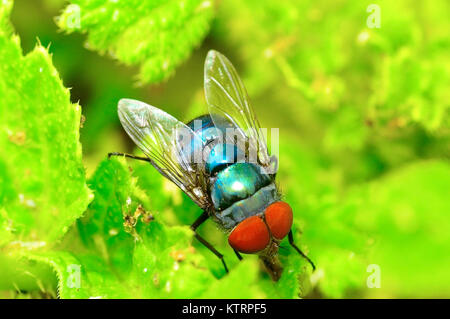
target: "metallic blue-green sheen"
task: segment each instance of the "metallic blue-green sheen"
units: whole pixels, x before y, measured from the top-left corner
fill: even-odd
[[[245,153],[235,145],[226,143],[223,138],[228,128],[235,127],[228,120],[217,116],[213,121],[210,115],[203,115],[186,124],[200,137],[199,145],[194,145],[193,141],[182,150],[185,156],[191,155],[194,151],[207,146],[210,150],[206,155],[205,172],[209,174],[209,186],[210,194],[214,207],[214,215],[219,223],[228,230],[244,219],[257,214],[261,214],[268,205],[276,200],[278,195],[271,178],[263,172],[259,166],[254,164],[245,162]]]
[[[215,214],[216,221],[226,229],[231,229],[237,225],[238,223],[251,216],[262,214],[264,211],[270,204],[279,200],[279,196],[275,184],[272,183],[267,186],[263,187],[254,194],[246,199],[235,202],[229,207]]]
[[[268,175],[261,174],[259,167],[251,163],[236,163],[226,168],[218,173],[217,178],[212,186],[211,197],[216,210],[222,210],[230,206],[237,201],[247,198],[255,193],[263,187],[271,183],[271,180]]]
[[[195,159],[194,152],[198,152],[200,148],[202,150],[207,145],[214,145],[215,143],[219,144],[224,139],[227,128],[235,127],[231,123],[224,118],[222,120],[219,116],[216,120],[220,123],[214,123],[210,115],[203,115],[194,119],[188,123],[186,125],[193,130],[200,139],[194,139],[184,145],[181,145],[181,156],[189,161],[193,161]],[[220,162],[224,162],[217,158],[211,159],[212,167],[206,167],[206,169],[211,169],[207,172],[210,173],[215,169],[215,174],[218,170],[217,165],[223,168],[227,166]],[[208,165],[208,157],[205,157],[206,163]],[[231,161],[230,157],[227,161]]]
[[[228,166],[235,163],[244,158],[244,154],[236,145],[228,144],[216,144],[212,149],[208,156],[208,159],[206,163],[206,170],[209,174],[214,175]]]
[[[213,140],[221,137],[225,135],[226,129],[234,127],[233,125],[224,118],[218,123],[214,123],[210,115],[203,115],[198,117],[187,123],[187,126],[191,128],[197,135],[199,135],[202,140],[205,144]]]

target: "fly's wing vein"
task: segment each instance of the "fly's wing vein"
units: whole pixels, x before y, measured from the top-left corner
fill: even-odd
[[[209,52],[205,62],[204,79],[205,96],[209,109],[210,114],[214,122],[219,122],[221,117],[225,117],[234,124],[237,128],[239,135],[247,139],[249,147],[249,152],[254,151],[257,156],[258,163],[264,166],[268,166],[272,163],[267,150],[267,144],[256,116],[249,102],[248,96],[244,86],[235,69],[229,60],[219,52],[213,50]]]
[[[190,151],[192,146],[195,152],[195,147],[202,147],[202,140],[190,128],[170,115],[157,108],[137,100],[127,99],[123,99],[119,101],[118,112],[121,123],[127,133],[135,143],[146,155],[150,160],[152,165],[163,175],[172,181],[203,209],[209,206],[208,199],[209,198],[206,194],[207,185],[205,184],[204,171],[204,165],[198,165],[194,162]]]

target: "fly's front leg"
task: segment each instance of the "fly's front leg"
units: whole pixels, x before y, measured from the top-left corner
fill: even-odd
[[[109,159],[111,156],[122,156],[128,158],[139,160],[143,161],[148,162],[153,165],[156,170],[162,175],[170,180],[172,180],[173,179],[169,176],[168,176],[166,172],[157,165],[156,164],[151,158],[147,157],[143,157],[137,156],[130,154],[123,153],[117,152],[112,152],[107,154]]]
[[[142,157],[129,154],[117,152],[112,152],[107,154],[109,159],[111,156],[123,156],[125,157],[144,161],[152,163],[151,162],[151,160],[147,157]]]
[[[309,262],[313,269],[314,272],[316,268],[314,264],[310,259],[310,258],[303,253],[296,245],[294,242],[294,241],[292,230],[292,229],[289,231],[288,238],[289,242],[292,247],[304,258]]]
[[[242,260],[243,258],[240,254],[236,249],[233,249],[236,255],[240,262]]]
[[[196,232],[196,230],[202,223],[206,221],[209,217],[208,213],[204,211],[202,214],[190,227],[194,232],[194,237],[213,253],[221,260],[226,272],[229,273],[228,268],[224,259],[223,255],[215,249],[212,245]]]

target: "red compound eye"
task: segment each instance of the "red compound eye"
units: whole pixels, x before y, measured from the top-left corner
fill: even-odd
[[[251,216],[238,224],[228,237],[228,241],[231,247],[242,253],[254,253],[264,249],[269,243],[270,239],[269,232],[265,223],[260,217],[256,216]]]
[[[273,237],[277,239],[281,239],[285,237],[289,232],[292,226],[293,220],[293,215],[292,208],[286,203],[282,201],[278,201],[268,206],[265,211],[265,220],[271,232]]]

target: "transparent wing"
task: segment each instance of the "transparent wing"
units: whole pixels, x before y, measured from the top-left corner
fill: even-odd
[[[138,147],[149,157],[153,166],[163,175],[172,181],[189,196],[202,208],[206,208],[209,204],[206,194],[206,180],[202,170],[203,165],[195,165],[202,159],[197,156],[202,156],[195,150],[201,150],[203,145],[201,139],[187,126],[170,115],[157,108],[136,100],[128,99],[120,99],[118,107],[118,112],[121,123],[127,133]]]
[[[265,166],[271,165],[271,160],[268,154],[266,141],[258,121],[252,108],[245,88],[235,69],[229,60],[223,55],[216,51],[209,51],[205,62],[204,75],[204,85],[206,100],[209,107],[209,112],[215,123],[219,120],[219,117],[225,117],[237,127],[238,134],[240,138],[245,138],[248,142],[250,158],[255,157],[250,154],[255,154],[257,157],[258,164]]]

